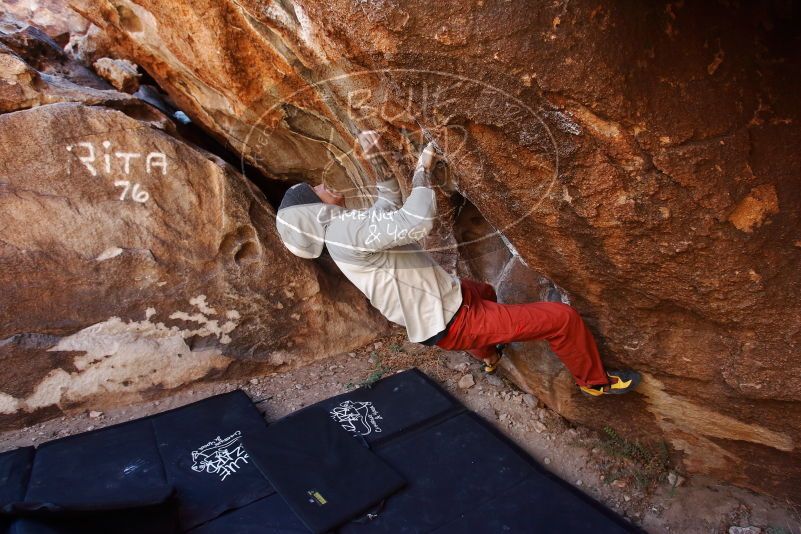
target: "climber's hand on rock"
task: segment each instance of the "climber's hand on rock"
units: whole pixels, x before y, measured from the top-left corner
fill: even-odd
[[[378,131],[372,130],[366,130],[357,134],[357,138],[366,159],[374,169],[375,173],[376,182],[382,182],[388,180],[394,180],[392,173],[384,158],[387,153],[385,152],[381,142],[381,135]]]
[[[380,159],[381,149],[379,132],[372,130],[366,130],[361,132],[357,135],[357,139],[367,159],[372,161]]]
[[[431,187],[431,182],[430,178],[433,167],[437,157],[435,148],[436,146],[434,142],[428,143],[419,156],[417,165],[413,176],[412,183],[412,187]]]
[[[417,169],[423,169],[427,172],[431,172],[432,169],[437,157],[436,144],[432,141],[427,144],[421,153],[418,159]]]

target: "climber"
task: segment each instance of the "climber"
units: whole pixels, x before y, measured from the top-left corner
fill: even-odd
[[[449,350],[466,350],[485,363],[485,371],[492,372],[503,354],[499,346],[509,342],[545,339],[573,376],[581,391],[590,396],[627,393],[638,385],[641,375],[632,371],[605,372],[594,338],[575,309],[562,303],[545,302],[511,305],[497,303],[495,292],[489,284],[453,277],[442,268],[416,243],[431,231],[436,213],[435,195],[430,182],[432,168],[437,158],[435,146],[429,142],[419,157],[412,181],[412,191],[402,206],[399,183],[393,178],[377,182],[378,198],[369,209],[356,210],[345,208],[345,197],[321,184],[313,188],[305,183],[295,185],[286,192],[277,213],[277,228],[283,242],[292,253],[303,258],[318,258],[326,246],[333,260],[345,275],[387,319],[406,328],[409,340]],[[357,136],[368,159],[383,174],[391,176],[378,156],[378,135],[371,130]]]

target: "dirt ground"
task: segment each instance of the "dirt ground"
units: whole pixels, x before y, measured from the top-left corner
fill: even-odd
[[[387,375],[417,366],[436,380],[470,408],[494,424],[554,473],[615,510],[631,521],[652,533],[801,534],[799,510],[791,505],[735,487],[699,477],[684,478],[654,452],[653,446],[644,447],[571,424],[501,377],[485,375],[477,362],[464,353],[444,351],[406,342],[399,333],[354,352],[323,359],[301,368],[236,382],[199,383],[165,400],[149,402],[109,411],[74,414],[20,430],[0,434],[0,451],[42,442],[174,408],[214,394],[241,388],[255,400],[268,421],[273,421],[297,409]],[[731,527],[755,527],[749,530],[738,530]]]

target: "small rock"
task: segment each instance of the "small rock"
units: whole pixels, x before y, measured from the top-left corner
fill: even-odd
[[[348,355],[353,358],[354,357],[356,357],[356,353],[352,352],[349,352]]]
[[[577,480],[576,482],[576,486],[583,486],[583,481],[581,480]]]
[[[127,60],[104,57],[94,62],[93,66],[96,73],[107,81],[119,91],[132,94],[139,89],[139,83],[140,75],[137,65]]]
[[[259,382],[258,378],[254,378],[250,380],[250,384],[255,385],[257,385]]]
[[[674,472],[669,472],[667,478],[668,478],[668,482],[672,487],[676,487],[680,486],[684,483],[686,479],[680,475]]]
[[[303,385],[301,384],[296,384],[295,387],[295,389],[299,390],[303,389]]]
[[[177,110],[172,116],[182,124],[186,125],[191,123],[192,121],[191,120],[186,113],[180,110]]]
[[[468,373],[461,377],[457,385],[461,389],[468,389],[476,384],[472,374]]]
[[[87,427],[87,431],[90,431],[94,429],[94,426],[91,425]]]
[[[509,414],[507,413],[501,413],[499,416],[499,420],[502,421],[509,419]]]
[[[621,489],[627,487],[627,483],[625,480],[621,479],[617,479],[613,481],[612,481],[611,485],[617,488]]]
[[[383,343],[381,342],[375,342],[374,345],[374,349],[376,350],[380,349],[383,345]]]
[[[401,345],[401,351],[411,354],[416,354],[421,352],[426,349],[426,346],[417,343],[406,341]]]
[[[98,418],[102,416],[103,414],[103,412],[101,411],[97,411],[93,410],[88,413],[90,418]]]
[[[504,384],[502,379],[496,375],[492,374],[494,375],[485,375],[486,382],[495,387],[503,387]]]
[[[537,398],[530,394],[525,394],[523,397],[523,401],[524,401],[526,405],[533,408],[537,406],[538,402]]]
[[[625,502],[629,502],[631,499],[631,497],[627,495],[624,495],[623,497]]]
[[[743,526],[731,526],[728,530],[728,534],[762,534],[763,530],[759,527],[753,526],[741,527]]]
[[[533,429],[538,433],[542,433],[547,431],[548,429],[547,428],[542,422],[538,421],[534,421],[532,424]]]
[[[453,369],[459,372],[464,372],[468,370],[469,368],[469,364],[464,362],[462,362],[453,366]]]
[[[550,465],[551,461],[551,459],[547,457],[545,458],[544,459],[544,464],[546,465]]]

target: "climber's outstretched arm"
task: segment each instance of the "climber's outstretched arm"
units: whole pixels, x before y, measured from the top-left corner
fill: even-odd
[[[380,134],[373,130],[367,130],[359,133],[357,139],[364,153],[366,158],[371,164],[378,175],[376,183],[377,191],[377,198],[371,207],[375,210],[389,210],[393,211],[399,209],[402,204],[402,199],[400,187],[398,181],[390,171],[382,156],[380,140]]]
[[[394,176],[376,183],[377,191],[377,198],[372,207],[377,210],[382,210],[393,211],[399,209],[402,204],[402,199],[399,182]]]
[[[436,210],[436,198],[430,182],[430,173],[435,156],[433,144],[428,144],[421,154],[412,179],[412,190],[409,196],[400,208],[393,211],[381,211],[373,210],[363,228],[362,244],[368,250],[382,250],[419,241],[429,233],[433,227]]]

